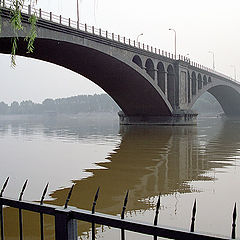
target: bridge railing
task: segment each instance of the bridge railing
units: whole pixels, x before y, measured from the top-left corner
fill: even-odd
[[[26,14],[35,14],[39,18],[59,24],[67,26],[76,29],[80,31],[84,31],[91,34],[98,35],[98,36],[122,43],[123,44],[153,53],[161,56],[175,60],[180,60],[186,62],[192,66],[209,72],[220,76],[234,82],[239,83],[237,80],[230,77],[221,73],[190,60],[187,56],[179,55],[175,56],[175,55],[164,50],[158,48],[154,48],[154,47],[141,42],[138,42],[129,38],[124,37],[100,28],[96,28],[92,26],[75,21],[69,18],[66,18],[60,15],[56,15],[51,12],[46,12],[41,9],[38,9],[29,5],[24,5],[21,11]],[[12,0],[0,0],[0,6],[6,8],[12,8]]]

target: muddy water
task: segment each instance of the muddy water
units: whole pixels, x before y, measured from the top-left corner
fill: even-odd
[[[240,121],[231,121],[213,117],[199,119],[198,126],[189,127],[119,127],[117,116],[109,114],[102,115],[94,114],[86,115],[41,117],[37,116],[25,117],[0,117],[0,145],[1,155],[0,182],[4,182],[5,178],[9,175],[11,180],[4,196],[17,198],[24,180],[29,178],[29,183],[23,199],[37,201],[40,197],[46,182],[50,182],[49,194],[46,203],[63,205],[72,182],[76,184],[69,204],[82,209],[90,209],[96,189],[100,186],[100,195],[97,204],[97,211],[114,215],[120,214],[125,194],[128,189],[130,193],[127,208],[126,218],[152,223],[154,216],[154,212],[158,194],[161,193],[161,204],[159,224],[178,228],[189,229],[190,225],[191,211],[194,200],[197,199],[197,209],[196,230],[202,232],[208,232],[213,234],[229,236],[231,231],[231,217],[234,203],[239,204],[240,194],[238,190],[240,182],[239,156],[240,152]],[[25,239],[39,239],[39,215],[24,212],[24,231]],[[5,208],[5,232],[7,239],[18,239],[17,212],[13,209]],[[118,239],[120,231],[100,226],[97,230],[98,239]],[[47,239],[54,239],[54,227],[52,218],[45,217],[45,233]],[[90,235],[91,226],[86,223],[79,222],[79,238],[88,239]],[[153,239],[139,234],[127,233],[128,239]]]

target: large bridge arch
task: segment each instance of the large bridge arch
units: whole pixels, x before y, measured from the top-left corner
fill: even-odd
[[[137,71],[138,66],[134,63],[125,63],[111,56],[104,53],[88,47],[70,43],[65,41],[58,41],[50,39],[37,38],[35,44],[35,50],[33,54],[28,55],[25,51],[26,47],[26,43],[23,38],[19,38],[19,50],[16,54],[23,56],[27,56],[62,66],[82,75],[92,81],[99,86],[112,97],[124,112],[125,114],[132,115],[171,115],[171,110],[161,94],[154,87],[146,77]],[[0,38],[0,52],[10,54],[11,45],[11,38]],[[155,104],[157,102],[160,104]]]
[[[217,100],[220,104],[224,112],[227,116],[240,116],[240,104],[237,103],[240,103],[240,94],[237,90],[232,87],[224,85],[219,85],[208,89],[208,92],[212,94]]]
[[[104,43],[95,40],[95,35],[87,36],[78,31],[58,24],[52,23],[45,29],[44,22],[38,21],[37,32],[37,37],[34,44],[35,50],[32,54],[26,54],[26,42],[24,39],[29,28],[28,20],[23,18],[24,30],[19,32],[19,38],[17,55],[28,57],[59,65],[82,75],[99,86],[114,99],[127,116],[171,116],[173,109],[158,86],[155,85],[151,77],[141,67],[141,56],[134,58],[132,52],[113,46],[111,40],[105,40]],[[0,53],[10,54],[11,48],[11,39],[14,34],[10,26],[8,18],[2,18],[2,32],[0,38]],[[108,45],[105,41],[109,41]]]
[[[189,106],[190,106],[191,109],[199,97],[207,91],[212,95],[214,96],[221,106],[225,114],[230,117],[233,116],[240,116],[240,105],[237,103],[240,102],[240,92],[234,88],[234,85],[229,85],[222,82],[222,84],[211,86],[209,86],[206,90],[206,91],[201,91],[194,99]]]

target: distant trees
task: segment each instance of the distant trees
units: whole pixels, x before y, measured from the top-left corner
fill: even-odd
[[[67,98],[56,99],[56,100],[48,98],[43,101],[42,104],[36,104],[29,100],[27,101],[23,101],[19,104],[17,101],[12,102],[10,106],[3,102],[0,102],[0,115],[7,114],[41,114],[53,112],[58,113],[75,114],[85,112],[116,112],[120,110],[117,104],[106,94],[102,94],[98,95],[96,94],[94,95],[83,95],[75,96]]]
[[[7,114],[8,112],[8,105],[3,102],[0,102],[0,114]]]

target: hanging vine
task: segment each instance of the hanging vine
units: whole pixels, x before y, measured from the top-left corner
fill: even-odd
[[[11,0],[11,7],[10,5],[11,13],[11,20],[10,20],[14,35],[12,38],[11,57],[11,66],[14,67],[16,66],[16,53],[18,46],[18,32],[22,30],[23,30],[22,19],[21,11],[22,11],[24,4],[25,0]],[[29,22],[31,26],[28,34],[26,38],[25,39],[27,42],[27,53],[32,53],[34,49],[34,43],[35,39],[37,36],[36,26],[37,20],[36,12],[34,12],[29,18]],[[33,1],[31,0],[27,0],[31,6],[35,6],[33,5],[37,3],[37,0]]]
[[[29,19],[29,22],[31,26],[30,31],[28,35],[25,39],[28,43],[27,48],[27,53],[33,53],[34,47],[34,43],[35,39],[37,36],[36,25],[37,21],[37,17],[35,13],[33,14],[35,15],[31,15]]]

